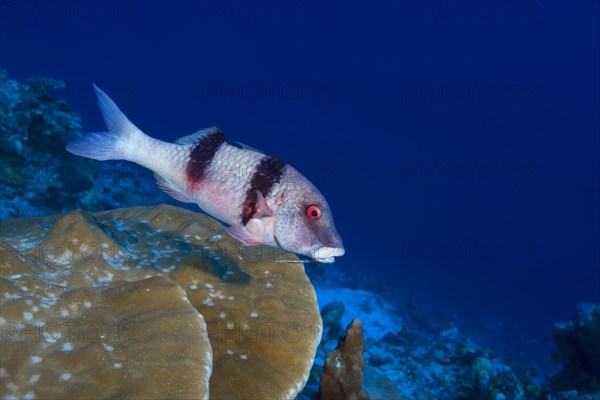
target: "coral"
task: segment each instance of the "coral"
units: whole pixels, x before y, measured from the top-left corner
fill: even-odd
[[[3,330],[3,351],[0,357],[3,377],[0,387],[3,396],[55,398],[165,398],[177,393],[185,398],[208,398],[208,384],[212,367],[212,351],[206,336],[206,326],[202,317],[188,301],[182,288],[162,276],[139,281],[110,285],[106,288],[84,288],[69,290],[56,297],[30,287],[27,296],[16,297],[16,282],[3,281],[11,300],[2,305]],[[30,273],[24,263],[10,271],[11,267],[19,264],[9,263],[8,272]],[[38,273],[49,274],[49,266],[37,263]],[[4,248],[10,258],[19,256],[8,248]],[[140,304],[145,304],[145,312],[140,312]]]
[[[363,356],[364,346],[364,341],[361,320],[355,319],[348,327],[344,336],[340,340],[337,348],[327,354],[325,365],[321,376],[320,389],[320,399],[367,400],[369,397],[366,391],[362,389],[363,377],[363,371],[365,364]]]
[[[434,310],[425,312],[420,304],[402,313],[379,293],[345,288],[323,288],[317,285],[317,296],[322,305],[328,305],[335,301],[343,303],[345,311],[341,319],[341,324],[347,324],[350,316],[362,319],[364,327],[364,349],[365,369],[363,386],[373,399],[453,399],[473,400],[518,399],[542,399],[540,389],[533,379],[531,370],[521,368],[499,358],[490,350],[474,343],[453,324],[445,322],[445,318]],[[314,399],[318,390],[316,386],[325,361],[325,354],[337,345],[337,339],[328,339],[327,334],[318,349],[310,380],[302,395],[302,399]],[[340,307],[323,307],[324,320],[331,318],[332,311]]]
[[[65,102],[49,95],[48,90],[64,87],[64,82],[41,78],[32,78],[24,85],[9,79],[5,70],[0,76],[0,157],[2,164],[0,171],[0,189],[2,205],[1,219],[34,215],[41,215],[74,208],[79,198],[79,192],[89,189],[92,185],[90,178],[86,177],[78,190],[66,189],[73,177],[80,175],[80,171],[90,171],[94,163],[64,154],[64,145],[77,136],[81,129],[81,121],[78,115],[69,110]]]
[[[294,398],[306,382],[322,332],[322,325],[313,288],[305,274],[302,264],[281,263],[277,260],[289,260],[289,255],[267,246],[245,247],[227,235],[219,223],[203,215],[166,205],[121,209],[92,214],[78,210],[65,215],[12,220],[0,223],[4,248],[0,265],[2,298],[0,313],[2,328],[14,327],[15,340],[4,343],[0,359],[0,390],[3,397],[26,397],[29,390],[38,397],[63,398],[128,397],[166,397],[199,398],[206,395],[206,380],[210,376],[209,389],[211,399]],[[63,329],[61,336],[53,335],[55,325],[79,328],[93,326],[107,333],[97,337],[75,329],[75,338]],[[58,384],[48,384],[58,377]]]
[[[571,322],[555,324],[553,332],[553,339],[557,349],[554,355],[555,359],[563,364],[563,370],[549,379],[549,388],[556,392],[575,390],[579,392],[600,394],[600,304],[584,303],[578,305],[574,316]]]

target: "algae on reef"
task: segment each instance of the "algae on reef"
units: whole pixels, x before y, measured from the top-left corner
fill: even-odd
[[[0,358],[0,395],[21,398],[31,395],[47,398],[100,398],[117,397],[140,398],[207,398],[219,399],[270,398],[294,398],[305,384],[323,331],[314,289],[305,274],[303,264],[275,262],[294,256],[266,246],[244,247],[226,234],[219,223],[203,215],[166,205],[115,210],[91,214],[78,210],[64,215],[4,221],[0,223],[2,237],[0,321],[6,334]]]

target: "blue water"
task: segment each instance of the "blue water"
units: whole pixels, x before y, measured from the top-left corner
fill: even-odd
[[[388,288],[410,288],[468,319],[498,319],[523,326],[534,335],[549,334],[553,322],[570,319],[577,302],[600,301],[599,6],[597,2],[477,2],[225,3],[154,3],[2,2],[0,17],[0,65],[20,82],[33,75],[55,77],[68,83],[60,95],[82,117],[85,131],[99,131],[105,129],[90,85],[94,81],[112,97],[131,120],[150,135],[169,141],[209,125],[219,126],[231,141],[238,141],[280,157],[304,173],[323,192],[332,207],[337,227],[345,242],[346,255],[335,262],[342,268]]]

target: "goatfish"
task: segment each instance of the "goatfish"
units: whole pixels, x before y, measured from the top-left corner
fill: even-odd
[[[215,127],[203,129],[170,143],[148,136],[135,126],[119,109],[107,94],[94,85],[100,109],[107,128],[106,132],[90,133],[79,140],[68,144],[66,149],[73,154],[97,160],[128,160],[153,171],[158,187],[173,198],[186,203],[195,203],[207,214],[228,225],[226,232],[248,246],[264,244],[312,258],[313,262],[330,263],[345,253],[342,240],[335,227],[330,207],[324,197],[311,182],[291,166],[280,159],[243,145],[236,146],[228,143],[222,131]]]

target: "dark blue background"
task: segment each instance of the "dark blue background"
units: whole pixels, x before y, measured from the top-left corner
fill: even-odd
[[[146,134],[171,140],[212,124],[220,127],[231,141],[239,141],[281,157],[307,175],[328,198],[348,253],[338,261],[345,268],[390,285],[416,288],[463,312],[505,318],[550,329],[551,321],[569,319],[578,301],[600,300],[599,243],[599,6],[597,2],[498,2],[204,3],[2,2],[0,64],[21,81],[34,74],[66,80],[68,87],[60,93],[83,118],[86,131],[104,129],[90,85],[94,81],[114,98],[123,110]]]

